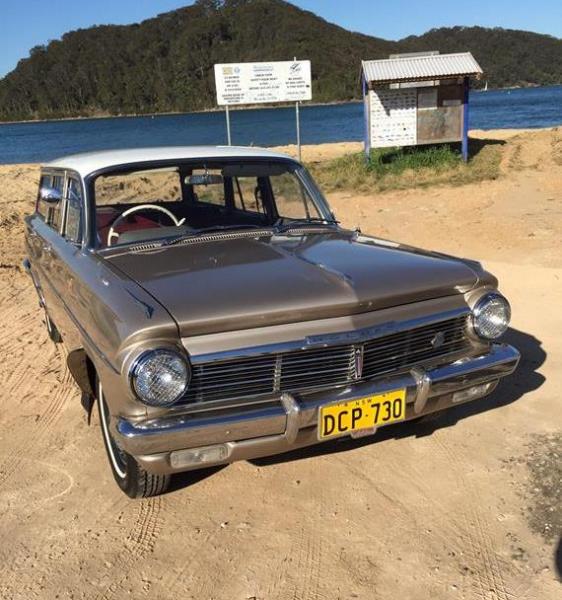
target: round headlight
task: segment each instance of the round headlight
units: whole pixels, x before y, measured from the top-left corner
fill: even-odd
[[[169,406],[181,398],[185,392],[190,381],[191,371],[188,363],[181,355],[171,350],[161,349],[146,352],[140,355],[133,365],[131,372],[131,384],[138,398],[145,403],[154,406]]]
[[[493,292],[485,295],[479,299],[473,309],[473,324],[475,332],[481,337],[488,340],[496,339],[503,335],[508,328],[511,316],[511,309],[509,303],[501,294]]]

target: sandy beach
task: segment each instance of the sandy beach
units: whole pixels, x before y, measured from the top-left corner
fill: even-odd
[[[500,278],[500,289],[512,302],[513,318],[507,340],[522,351],[521,368],[489,398],[456,408],[425,423],[389,427],[372,438],[328,444],[284,456],[178,477],[170,494],[141,501],[130,501],[116,488],[107,464],[97,418],[87,426],[78,391],[65,366],[64,349],[49,342],[31,282],[22,270],[24,215],[33,210],[38,178],[38,165],[0,165],[0,319],[2,342],[0,414],[0,599],[119,599],[123,598],[249,600],[421,599],[510,600],[553,600],[561,597],[555,555],[561,539],[562,359],[562,128],[518,131],[473,131],[471,137],[501,145],[501,173],[497,179],[459,186],[444,185],[371,194],[344,189],[327,196],[342,223],[385,238],[479,260]],[[304,146],[304,161],[325,161],[362,148],[358,143]]]

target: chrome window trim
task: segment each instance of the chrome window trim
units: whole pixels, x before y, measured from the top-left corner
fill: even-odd
[[[67,209],[68,190],[69,182],[68,171],[64,169],[63,176],[62,204],[61,222],[59,226],[59,233],[62,238],[66,239],[65,236],[66,225]]]
[[[88,212],[86,209],[85,187],[81,178],[78,172],[71,170],[67,170],[65,173],[65,180],[63,200],[65,208],[65,210],[62,233],[61,234],[65,240],[77,247],[83,249],[86,247],[86,242],[88,222]],[[66,237],[66,224],[68,211],[67,209],[68,197],[71,179],[75,180],[80,188],[81,202],[82,235],[80,241],[73,241]]]
[[[61,213],[59,227],[55,229],[49,219],[45,219],[38,210],[39,202],[39,195],[36,203],[35,210],[35,214],[38,214],[50,229],[62,236],[62,232],[65,224],[65,200],[66,178],[66,170],[61,168],[41,168],[39,180],[40,184],[43,177],[51,177],[51,184],[53,177],[61,177],[63,181],[62,192],[62,205],[60,209]]]
[[[426,316],[398,322],[392,321],[379,325],[338,333],[309,336],[299,340],[237,349],[197,355],[190,354],[191,363],[195,365],[226,361],[243,358],[256,357],[285,352],[329,347],[350,344],[356,344],[431,324],[458,317],[471,315],[471,310],[467,307],[463,307]]]
[[[46,224],[68,242],[79,248],[84,249],[87,245],[87,235],[89,222],[87,206],[86,187],[82,178],[78,172],[74,170],[55,167],[43,167],[40,172],[40,182],[43,177],[63,177],[61,220],[58,229],[53,228],[51,224],[44,220]],[[83,234],[81,242],[74,242],[67,239],[65,234],[66,228],[67,206],[68,193],[69,183],[71,178],[76,180],[81,188],[82,202]],[[38,202],[36,202],[35,213],[43,218],[41,214],[38,210]]]

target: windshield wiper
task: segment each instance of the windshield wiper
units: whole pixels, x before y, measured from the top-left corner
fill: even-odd
[[[311,218],[295,219],[291,220],[284,224],[278,222],[275,226],[275,231],[278,233],[282,233],[294,228],[310,226],[327,225],[339,225],[340,222],[334,219],[323,218],[315,217],[309,217]]]
[[[205,233],[245,229],[267,229],[271,227],[254,224],[240,224],[238,225],[219,225],[201,228],[191,232],[182,234],[168,239],[163,242],[161,246],[167,246],[175,244],[187,239],[193,238]]]

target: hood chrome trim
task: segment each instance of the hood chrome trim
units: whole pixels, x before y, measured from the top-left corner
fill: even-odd
[[[261,356],[275,353],[360,343],[388,335],[405,331],[457,317],[468,316],[471,312],[470,308],[464,307],[426,316],[398,322],[392,321],[384,324],[361,329],[332,334],[327,334],[308,336],[303,339],[274,344],[264,345],[190,356],[192,364],[198,364],[224,361],[242,358]]]

